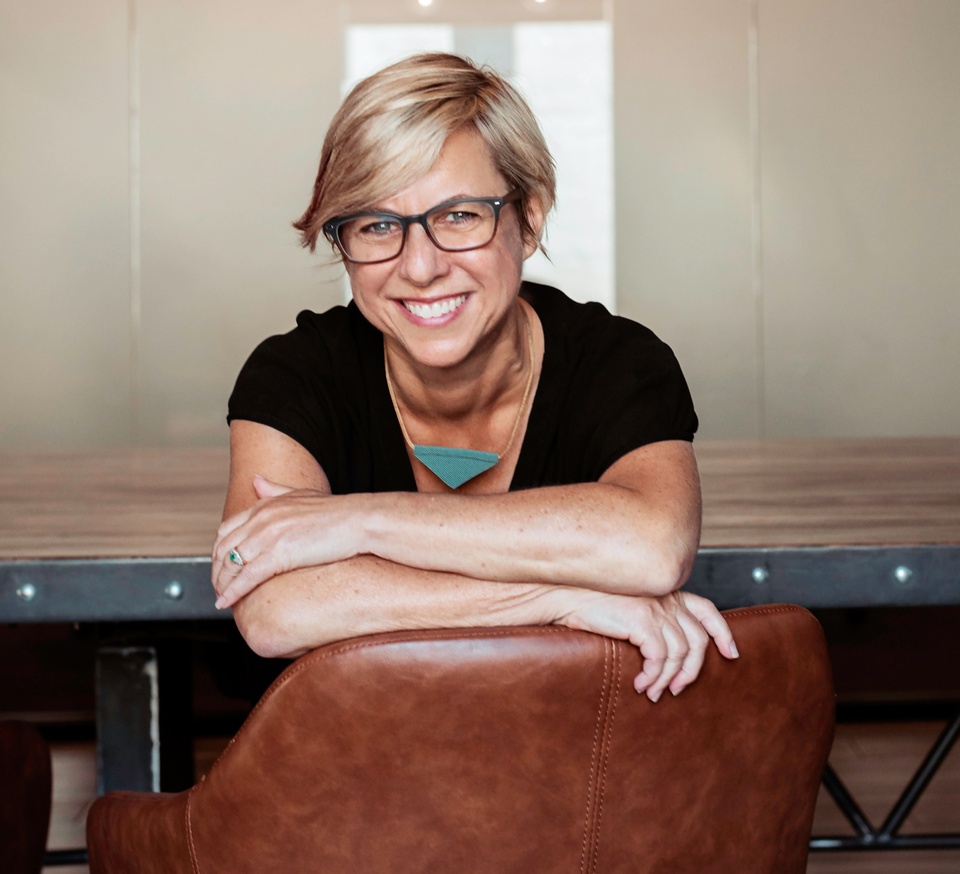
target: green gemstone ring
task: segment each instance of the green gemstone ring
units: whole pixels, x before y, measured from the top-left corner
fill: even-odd
[[[228,555],[229,560],[233,563],[239,566],[243,566],[245,562],[240,553],[236,548],[231,548]]]

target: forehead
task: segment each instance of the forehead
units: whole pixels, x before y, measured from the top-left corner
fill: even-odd
[[[422,212],[441,202],[461,196],[499,196],[505,193],[505,179],[498,170],[488,147],[480,135],[473,129],[463,129],[452,134],[447,138],[435,163],[422,177],[401,191],[384,199],[377,205],[381,208],[402,214]]]

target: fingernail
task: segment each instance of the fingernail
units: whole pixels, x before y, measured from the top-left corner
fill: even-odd
[[[660,692],[655,692],[651,693],[648,693],[648,697],[651,702],[655,703],[659,700],[662,693]]]
[[[216,600],[215,605],[216,610],[222,610],[226,607],[226,603],[225,598],[221,596]]]
[[[675,697],[679,695],[682,690],[683,689],[677,689],[675,690],[671,688],[670,690],[671,694]]]
[[[739,653],[737,648],[735,642],[731,641],[729,649],[730,649],[733,658],[739,658]]]

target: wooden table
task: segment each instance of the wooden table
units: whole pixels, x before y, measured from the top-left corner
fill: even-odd
[[[960,437],[936,439],[901,439],[696,442],[705,496],[702,548],[687,588],[711,597],[720,607],[787,601],[811,607],[856,607],[960,604]],[[160,622],[227,617],[214,609],[208,555],[219,519],[227,474],[227,455],[224,449],[126,449],[97,452],[0,455],[0,622]],[[148,646],[101,651],[98,712],[102,788],[159,788],[156,651]],[[137,734],[153,737],[149,744],[131,744]]]
[[[960,437],[931,439],[812,440],[704,442],[697,445],[703,485],[704,514],[701,550],[688,588],[707,595],[723,606],[788,601],[812,607],[856,607],[960,604]]]
[[[726,606],[789,600],[810,607],[857,607],[960,603],[960,438],[933,439],[697,442],[705,498],[701,552],[688,587]],[[223,617],[213,607],[208,555],[219,520],[227,475],[227,455],[223,449],[125,449],[105,452],[0,455],[0,622],[170,620]]]

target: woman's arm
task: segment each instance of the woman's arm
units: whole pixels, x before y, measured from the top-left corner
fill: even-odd
[[[556,624],[626,640],[637,646],[643,658],[643,670],[634,680],[635,689],[656,702],[667,687],[675,695],[697,678],[711,637],[726,658],[738,657],[732,636],[724,619],[710,602],[695,595],[676,593],[658,598],[611,595],[575,587],[491,582],[414,569],[366,556],[338,563],[283,574],[262,584],[234,606],[234,617],[243,636],[253,650],[266,657],[296,657],[320,645],[345,638],[386,631],[429,628],[511,626]]]
[[[278,574],[253,590],[233,606],[238,626],[253,649],[265,656],[295,656],[324,643],[361,634],[407,628],[542,624],[556,623],[632,641],[644,656],[644,671],[635,679],[635,687],[656,700],[667,686],[676,694],[697,676],[710,636],[727,658],[737,655],[729,629],[712,604],[696,596],[633,597],[604,593],[574,586],[491,581],[450,573],[422,570],[372,556],[362,556],[319,566]],[[253,483],[257,471],[307,490],[329,494],[329,483],[315,460],[298,443],[266,426],[236,421],[231,429],[231,475],[224,515],[229,519],[258,499]],[[231,579],[235,568],[222,553],[230,541],[222,538],[214,558],[214,584],[219,587]]]
[[[677,590],[689,576],[699,540],[700,494],[695,458],[689,443],[677,441],[643,446],[617,461],[598,482],[488,495],[390,493],[331,496],[325,477],[306,486],[301,476],[285,481],[295,492],[258,482],[259,494],[272,496],[228,517],[221,528],[214,560],[224,571],[215,579],[221,606],[229,606],[265,580],[285,572],[371,555],[410,567],[500,582],[542,582],[591,588],[610,593],[657,596]],[[239,570],[224,563],[228,551],[235,546],[249,563]],[[263,427],[237,421],[232,445],[246,442],[246,431]]]

